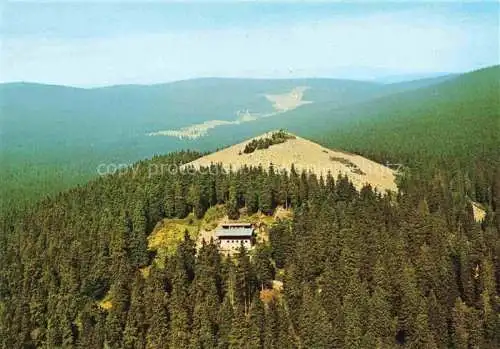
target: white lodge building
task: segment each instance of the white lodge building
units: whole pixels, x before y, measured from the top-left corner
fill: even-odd
[[[252,245],[253,241],[253,235],[254,229],[251,223],[222,223],[216,231],[215,235],[218,241],[220,249],[224,251],[231,252],[236,252],[242,243],[246,249],[250,249]]]

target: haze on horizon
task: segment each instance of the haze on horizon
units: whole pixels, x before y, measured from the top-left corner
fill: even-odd
[[[2,6],[0,82],[25,81],[87,87],[121,84],[148,84],[203,77],[293,78],[306,77],[330,77],[360,79],[378,79],[389,76],[462,72],[499,64],[499,3],[434,3],[408,4],[381,3],[377,4],[248,2],[244,3],[179,3],[47,2],[10,2]]]

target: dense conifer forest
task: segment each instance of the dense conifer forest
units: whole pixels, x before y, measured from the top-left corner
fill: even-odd
[[[500,2],[488,1],[307,1],[206,1],[2,1],[0,16],[0,349],[500,349]]]
[[[475,193],[483,193],[487,214],[483,222],[474,221],[466,176],[439,167],[423,166],[418,171],[404,170],[399,180],[399,194],[378,193],[368,186],[358,192],[346,177],[328,176],[324,178],[290,169],[288,173],[253,167],[227,173],[217,166],[200,171],[149,173],[150,166],[186,163],[201,155],[193,152],[180,152],[139,162],[133,170],[99,178],[84,185],[48,198],[25,210],[6,213],[1,221],[0,250],[0,344],[3,348],[319,348],[498,348],[500,344],[500,178],[497,167],[485,174],[483,182],[475,181]],[[221,255],[212,241],[206,241],[198,251],[187,233],[176,250],[159,262],[147,247],[147,238],[161,218],[202,217],[207,209],[222,204],[231,218],[237,218],[241,210],[271,215],[278,206],[292,208],[293,218],[279,220],[269,228],[269,241],[248,252],[242,247],[232,259]],[[111,305],[105,308],[99,304],[108,296]]]

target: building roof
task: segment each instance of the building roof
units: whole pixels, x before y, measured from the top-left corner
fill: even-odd
[[[230,223],[223,223],[222,222],[221,227],[225,228],[226,227],[230,228],[239,227],[246,227],[250,228],[252,224],[253,223],[241,222],[232,222]]]
[[[251,237],[253,233],[253,228],[238,228],[226,229],[222,229],[218,228],[215,234],[216,237]]]

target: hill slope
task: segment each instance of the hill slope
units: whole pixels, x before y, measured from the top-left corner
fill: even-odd
[[[272,145],[266,149],[257,149],[249,154],[244,152],[245,147],[253,141],[269,138],[273,133],[270,132],[195,160],[184,166],[192,166],[197,169],[220,163],[227,170],[231,169],[236,170],[246,166],[262,166],[265,170],[272,164],[275,169],[288,171],[293,165],[297,172],[310,171],[319,176],[325,176],[330,172],[334,177],[338,174],[347,175],[359,191],[365,184],[369,184],[383,192],[387,190],[398,190],[395,181],[395,172],[391,169],[361,156],[340,151],[331,150],[303,138],[291,135],[292,138],[282,143]]]
[[[0,157],[4,166],[0,169],[1,195],[5,201],[35,198],[67,188],[96,176],[98,165],[126,165],[146,157],[186,148],[206,151],[237,143],[273,129],[284,128],[331,147],[362,153],[378,161],[407,162],[414,154],[431,151],[437,154],[478,154],[497,145],[496,139],[498,100],[498,67],[459,76],[448,76],[386,85],[369,82],[328,79],[264,80],[240,79],[200,79],[148,86],[117,86],[93,89],[83,89],[22,83],[0,85],[1,148]],[[297,87],[307,87],[292,108],[279,97],[297,91]],[[202,124],[193,134],[204,136],[194,139],[178,139],[176,131]],[[147,134],[160,134],[153,138]]]
[[[374,348],[379,342],[383,348],[444,348],[459,341],[467,347],[467,338],[472,338],[479,348],[498,348],[500,327],[496,314],[499,308],[500,261],[497,257],[500,244],[500,227],[490,217],[482,226],[473,222],[470,205],[466,208],[452,196],[439,195],[427,185],[390,197],[377,195],[367,187],[359,193],[344,179],[320,183],[315,177],[272,174],[259,168],[243,169],[232,175],[219,170],[211,174],[195,172],[188,175],[166,171],[152,177],[150,166],[166,166],[194,161],[200,154],[173,153],[137,164],[133,170],[117,175],[104,177],[46,200],[31,208],[0,218],[0,271],[0,347],[5,348],[185,348],[191,344],[208,343],[207,347],[226,347],[229,342],[245,348],[249,338],[266,338],[266,348],[322,348],[353,347]],[[263,213],[269,217],[282,206],[293,209],[293,220],[284,219],[269,226],[269,243],[258,243],[250,253],[242,247],[234,258],[224,258],[212,240],[198,249],[189,234],[165,256],[157,248],[167,249],[186,223],[192,226],[210,222],[223,210],[232,218]],[[376,331],[358,321],[337,321],[354,317],[378,325]],[[158,236],[155,227],[169,229]],[[202,233],[193,230],[191,236]]]
[[[209,78],[146,86],[134,85],[87,89],[25,83],[0,84],[1,158],[0,180],[3,203],[38,197],[65,189],[96,176],[98,165],[126,165],[143,158],[176,150],[189,148],[204,151],[235,143],[273,128],[288,127],[289,122],[285,118],[291,111],[284,110],[290,106],[277,96],[292,92],[298,87],[308,87],[303,93],[302,99],[314,103],[300,106],[297,110],[326,102],[339,106],[365,101],[385,93],[394,93],[393,86],[369,82],[329,79],[297,79],[285,80],[229,79]],[[151,137],[147,134],[169,130],[176,130],[203,123],[225,126],[213,129],[205,136],[194,140],[168,136]],[[277,107],[282,109],[277,117],[261,118],[256,122],[239,123],[239,119],[253,116],[276,114]],[[261,129],[262,119],[275,119],[280,124],[276,127]]]
[[[404,161],[414,158],[415,153],[435,157],[451,157],[469,162],[478,157],[483,157],[493,160],[500,158],[500,65],[466,74],[433,86],[388,96],[348,108],[342,111],[351,115],[352,122],[345,123],[343,129],[333,125],[322,131],[324,143],[370,154],[378,159],[385,157]]]

